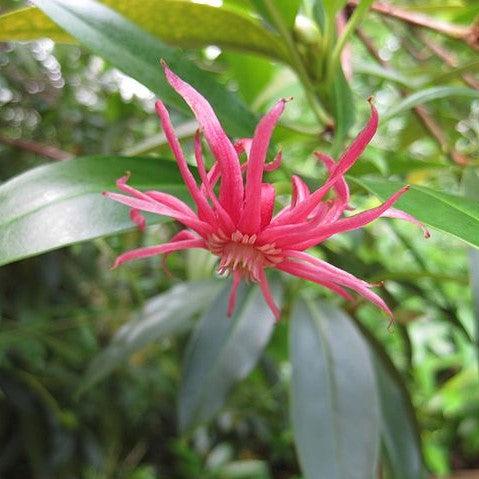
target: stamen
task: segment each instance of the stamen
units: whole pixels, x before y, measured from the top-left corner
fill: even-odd
[[[237,230],[229,237],[221,231],[211,235],[208,240],[208,246],[210,251],[220,257],[218,272],[224,274],[235,272],[239,273],[244,279],[258,282],[260,277],[259,272],[268,267],[274,266],[283,261],[282,250],[275,247],[275,244],[256,245],[257,235],[246,235]]]

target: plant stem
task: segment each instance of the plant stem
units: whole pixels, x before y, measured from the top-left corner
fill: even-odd
[[[308,74],[292,37],[280,14],[275,7],[272,0],[264,0],[264,3],[278,31],[285,41],[290,57],[291,65],[295,70],[302,84],[311,107],[319,122],[326,125],[327,127],[331,127],[334,123],[329,114],[324,110],[317,97],[314,86]]]
[[[368,11],[373,0],[361,0],[345,27],[344,31],[336,43],[329,61],[327,76],[327,84],[330,85],[334,78],[339,65],[341,53],[347,42],[358,26]]]

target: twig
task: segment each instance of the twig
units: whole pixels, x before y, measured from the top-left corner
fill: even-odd
[[[416,115],[438,144],[442,151],[448,154],[455,163],[463,166],[468,163],[467,159],[453,148],[450,148],[448,144],[447,137],[441,127],[429,113],[425,107],[421,105],[417,105],[413,110]],[[372,57],[383,67],[387,69],[389,66],[388,62],[381,58],[371,39],[358,27],[356,34]],[[400,89],[400,93],[403,97],[407,95],[407,91]]]
[[[448,66],[455,68],[459,66],[459,63],[455,54],[447,49],[441,45],[435,42],[427,35],[423,32],[418,32],[421,40],[427,47],[430,50]],[[473,75],[465,73],[467,74],[461,75],[462,79],[466,84],[475,89],[479,89],[479,81]]]
[[[0,135],[0,143],[14,147],[23,150],[28,151],[53,160],[60,161],[69,159],[73,157],[71,153],[64,151],[53,146],[41,144],[30,140],[16,139],[8,138]]]
[[[463,41],[475,50],[479,50],[479,24],[475,24],[468,26],[462,26],[435,19],[423,14],[403,9],[399,7],[389,4],[380,2],[376,2],[370,7],[372,11],[407,23],[416,26],[422,27],[440,33],[449,37]],[[348,6],[355,7],[359,5],[359,0],[348,0]]]

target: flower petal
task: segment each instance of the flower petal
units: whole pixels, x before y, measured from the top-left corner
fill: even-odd
[[[382,213],[380,217],[385,217],[404,220],[414,224],[422,229],[424,236],[426,239],[430,237],[430,231],[426,228],[424,224],[411,215],[410,215],[403,211],[399,210],[395,208],[390,208]]]
[[[171,217],[188,227],[196,231],[203,237],[207,237],[213,230],[211,225],[200,220],[195,216],[186,214],[160,204],[139,199],[116,193],[108,192],[104,192],[103,195],[108,198],[128,206],[132,208]]]
[[[286,225],[282,227],[275,227],[267,228],[264,232],[259,235],[258,241],[262,242],[270,242],[274,241],[277,247],[286,247],[289,249],[303,250],[316,245],[335,234],[341,233],[362,227],[378,218],[400,198],[410,187],[406,186],[394,194],[385,202],[379,206],[328,224],[323,224],[311,229],[306,229],[308,225],[301,228],[296,225]],[[294,229],[296,226],[296,233]]]
[[[205,192],[212,202],[217,214],[220,225],[225,233],[232,233],[236,228],[231,218],[218,200],[210,183],[203,160],[201,141],[200,130],[197,130],[194,141],[195,158],[202,183]]]
[[[129,214],[131,219],[142,233],[145,229],[146,225],[146,221],[144,217],[138,209],[131,209]]]
[[[277,321],[280,319],[281,312],[275,302],[271,293],[264,269],[260,269],[258,272],[258,281],[264,298],[266,302],[272,311],[274,316]]]
[[[239,230],[246,234],[253,234],[258,232],[261,222],[261,203],[260,198],[263,172],[267,152],[273,130],[281,114],[284,110],[286,100],[282,99],[261,119],[256,129],[252,144],[247,166],[246,178],[244,210],[238,225]]]
[[[241,274],[237,272],[233,272],[233,279],[232,286],[230,292],[229,301],[228,299],[227,315],[230,317],[233,313],[235,308],[237,297],[237,292],[241,279]]]
[[[174,131],[170,120],[168,111],[162,102],[158,100],[155,105],[157,113],[160,119],[164,133],[176,159],[180,173],[198,209],[198,215],[200,219],[205,220],[213,226],[216,226],[216,221],[215,216],[205,197],[203,195],[198,187],[194,178],[189,169],[178,139]]]
[[[333,173],[329,177],[325,183],[308,197],[305,201],[301,202],[289,211],[274,220],[273,224],[297,223],[305,220],[314,209],[330,188],[335,184],[337,180],[351,168],[364,150],[376,132],[378,124],[378,113],[372,102],[370,102],[371,110],[371,115],[367,124],[350,145],[339,159]]]
[[[145,258],[161,254],[169,253],[176,251],[193,248],[206,248],[206,242],[202,239],[189,239],[191,240],[176,241],[154,246],[140,248],[124,253],[117,258],[112,268],[115,268],[128,261]]]
[[[262,229],[267,226],[270,222],[273,214],[275,198],[275,190],[274,186],[268,183],[262,183],[261,188],[260,211],[261,222],[260,223],[260,228]]]
[[[330,276],[326,274],[321,270],[312,265],[308,264],[285,260],[277,266],[277,268],[308,280],[322,284],[326,281],[336,283],[341,286],[345,286],[355,291],[387,313],[388,315],[392,317],[392,313],[382,298],[368,288],[371,286],[365,286],[363,281],[357,278],[353,281],[348,280],[346,285],[344,279],[339,279],[339,276]]]
[[[212,151],[214,156],[219,163],[222,174],[220,192],[220,201],[235,223],[239,218],[242,210],[243,200],[243,182],[238,157],[233,145],[224,132],[212,108],[206,99],[190,85],[185,82],[170,70],[164,61],[163,66],[166,78],[169,83],[183,98],[190,107],[195,115],[203,130],[207,141]]]

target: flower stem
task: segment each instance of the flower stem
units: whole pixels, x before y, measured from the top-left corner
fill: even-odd
[[[290,56],[291,65],[295,70],[302,84],[311,107],[319,122],[325,125],[330,128],[334,123],[330,115],[324,110],[317,97],[314,86],[308,74],[292,37],[280,14],[275,7],[271,0],[264,0],[264,3],[276,28],[284,40]]]
[[[330,85],[335,77],[335,74],[339,66],[341,53],[343,49],[350,37],[354,32],[359,24],[367,13],[374,0],[361,0],[350,19],[347,23],[343,33],[336,43],[329,61],[327,76],[327,84]]]

